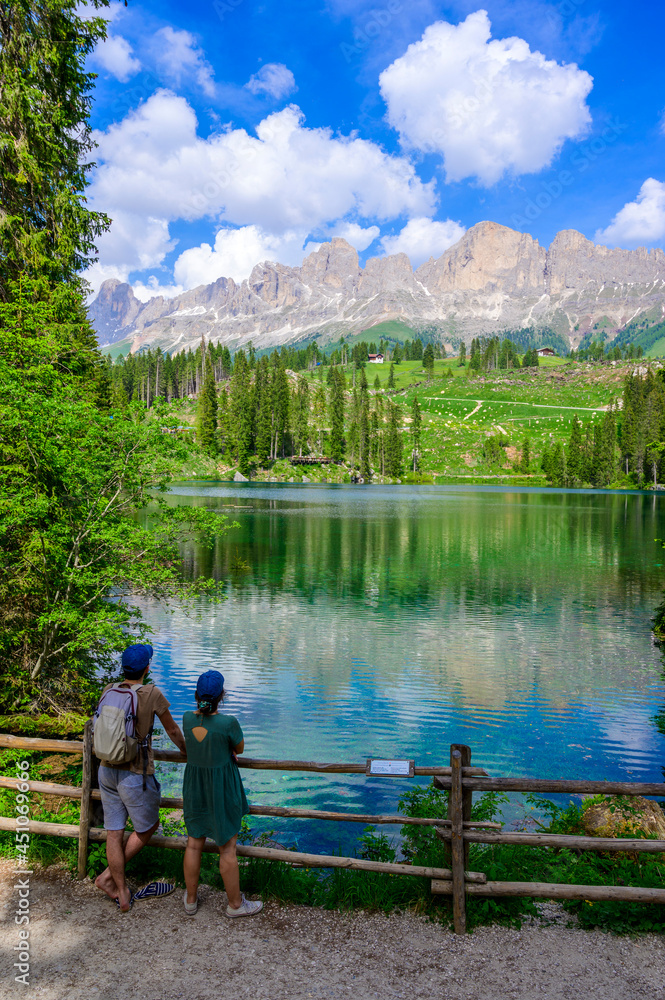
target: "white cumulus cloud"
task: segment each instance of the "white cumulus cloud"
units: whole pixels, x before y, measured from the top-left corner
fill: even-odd
[[[447,249],[460,240],[466,230],[460,223],[450,220],[438,221],[423,217],[410,219],[398,234],[384,237],[381,241],[381,246],[386,254],[406,253],[415,269],[431,257],[438,258]]]
[[[99,43],[94,50],[94,60],[112,75],[121,82],[126,82],[142,68],[139,60],[133,56],[131,44],[122,36],[109,34],[105,41]]]
[[[149,277],[146,282],[139,281],[133,283],[133,291],[135,296],[142,302],[148,302],[152,297],[161,296],[165,298],[172,298],[180,294],[185,291],[184,287],[174,284],[162,285],[155,275]]]
[[[398,132],[405,148],[442,154],[448,181],[474,177],[488,187],[507,173],[516,175],[537,172],[549,165],[566,139],[582,136],[592,120],[585,100],[593,85],[591,76],[574,64],[560,64],[531,49],[521,38],[491,39],[491,25],[486,11],[480,9],[458,25],[438,21],[428,27],[419,41],[410,45],[404,55],[394,61],[380,76],[381,91],[388,108],[388,121]]]
[[[354,247],[359,252],[365,250],[380,234],[380,228],[377,226],[372,226],[365,228],[354,222],[341,222],[332,227],[327,234],[329,237],[336,236],[344,239]]]
[[[179,87],[185,77],[192,77],[207,96],[212,97],[215,93],[214,72],[203,51],[198,45],[195,36],[186,30],[178,30],[168,26],[157,31],[154,37],[153,44],[156,61],[163,78]]]
[[[243,129],[234,129],[199,138],[195,113],[185,99],[167,91],[159,91],[118,123],[96,134],[98,164],[89,193],[93,208],[107,212],[113,220],[111,230],[99,239],[100,265],[126,268],[127,273],[160,265],[172,246],[168,225],[178,219],[191,221],[206,218],[228,227],[243,227],[248,247],[260,237],[278,241],[279,248],[301,246],[310,232],[331,233],[334,227],[352,220],[359,228],[347,230],[355,238],[371,240],[376,223],[399,217],[431,215],[435,207],[433,183],[423,184],[407,158],[390,155],[375,143],[352,136],[339,136],[324,128],[307,128],[300,110],[292,105],[262,120],[253,136]],[[194,270],[182,263],[181,271],[193,280]],[[209,253],[222,253],[223,247],[203,251],[199,262]],[[253,236],[247,227],[256,227]]]
[[[296,87],[294,75],[283,63],[267,63],[257,73],[251,76],[245,87],[253,94],[265,94],[276,99],[281,99],[296,91]]]
[[[595,236],[596,241],[605,245],[630,247],[659,243],[665,239],[665,183],[649,177],[643,184],[635,200],[626,204],[614,217],[609,225],[603,230],[599,230]]]
[[[304,255],[312,249],[310,245],[304,247],[306,232],[288,232],[279,236],[263,232],[259,226],[251,225],[236,229],[224,228],[217,232],[213,248],[208,242],[186,250],[179,256],[174,266],[174,275],[177,282],[186,289],[210,283],[221,277],[231,277],[238,283],[248,276],[255,265],[267,260],[293,265],[300,264]]]

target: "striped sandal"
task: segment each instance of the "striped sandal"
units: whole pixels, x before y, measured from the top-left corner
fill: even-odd
[[[160,898],[169,895],[175,891],[175,884],[158,881],[150,883],[138,890],[133,896],[133,901],[143,901],[141,900]]]

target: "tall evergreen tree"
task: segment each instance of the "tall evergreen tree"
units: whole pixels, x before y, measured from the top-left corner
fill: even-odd
[[[325,425],[326,420],[327,404],[325,388],[320,380],[316,387],[313,398],[313,413],[317,433],[318,449],[318,455],[323,456]]]
[[[558,487],[564,486],[566,481],[565,456],[561,443],[557,442],[554,446],[550,455],[549,464],[549,477],[553,486]]]
[[[85,59],[106,36],[106,21],[99,17],[86,17],[75,0],[44,3],[39,0],[18,0],[0,3],[0,131],[3,137],[0,147],[0,299],[10,300],[18,278],[43,300],[58,287],[62,304],[66,292],[82,292],[80,271],[95,258],[95,239],[111,224],[107,216],[88,209],[84,192],[94,164],[89,157],[95,146],[88,117],[95,74],[85,70]],[[87,329],[81,303],[73,313]],[[109,0],[98,0],[90,7],[109,7]],[[71,311],[76,299],[69,293],[68,304]],[[82,346],[94,350],[94,338]]]
[[[584,458],[582,436],[582,428],[576,413],[573,418],[566,459],[568,482],[573,487],[578,486],[582,483],[584,471]]]
[[[391,404],[389,414],[389,422],[386,445],[386,470],[388,475],[392,477],[398,477],[402,475],[403,469],[403,445],[400,431],[401,425],[401,411],[397,405]]]
[[[430,380],[433,376],[434,368],[434,351],[431,343],[428,343],[422,353],[423,366]],[[420,344],[420,341],[416,342]],[[421,348],[422,350],[422,343]]]
[[[361,368],[359,383],[358,406],[359,444],[360,462],[360,474],[365,479],[369,479],[371,475],[370,432],[370,415],[369,392],[365,369]]]
[[[412,407],[412,424],[411,426],[413,446],[412,451],[412,464],[414,473],[418,470],[420,461],[420,450],[421,428],[422,420],[421,411],[417,396],[414,396]]]
[[[275,351],[272,357],[272,402],[273,424],[273,458],[285,457],[290,419],[290,400],[289,385],[283,358]]]
[[[332,367],[331,374],[330,401],[329,405],[331,428],[330,442],[331,458],[338,463],[343,460],[344,452],[344,426],[345,404],[345,380],[343,372],[338,367]]]
[[[232,443],[230,438],[228,393],[226,388],[223,384],[218,397],[217,422],[217,450],[219,455],[226,458],[232,449]]]
[[[302,456],[304,451],[308,451],[309,433],[309,416],[310,412],[309,397],[309,388],[306,378],[300,378],[297,385],[294,395],[294,432],[295,446],[300,456]]]
[[[271,456],[272,434],[272,399],[271,370],[268,358],[265,354],[259,360],[256,367],[255,388],[257,408],[256,448],[257,460],[260,466],[265,468],[269,463]]]
[[[242,348],[235,354],[229,401],[231,431],[235,447],[236,459],[240,473],[245,476],[249,476],[252,444],[254,417],[254,395],[251,384],[249,364]]]
[[[395,387],[394,364],[391,362],[387,384],[387,388],[390,389],[396,388]]]
[[[197,439],[202,450],[211,455],[215,455],[217,451],[217,402],[216,385],[210,352],[206,350],[204,364],[203,384],[197,405]]]

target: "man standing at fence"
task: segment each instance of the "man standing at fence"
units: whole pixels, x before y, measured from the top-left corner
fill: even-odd
[[[155,714],[174,745],[184,753],[185,745],[183,734],[169,712],[169,703],[161,691],[153,684],[145,684],[153,651],[151,645],[133,644],[122,653],[123,684],[134,689],[137,700],[135,730],[140,749],[137,757],[129,763],[108,765],[102,761],[98,776],[107,834],[106,851],[108,866],[95,880],[95,885],[115,901],[122,912],[130,911],[133,900],[125,880],[125,863],[136,855],[150,839],[159,824],[160,785],[154,774],[154,757],[151,739]],[[156,882],[142,890],[135,898],[165,895],[174,890],[174,886],[163,882]],[[133,830],[123,847],[123,837],[128,817],[132,820]]]

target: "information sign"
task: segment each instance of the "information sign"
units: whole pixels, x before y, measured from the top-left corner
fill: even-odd
[[[403,776],[414,777],[414,760],[367,759],[366,774],[374,776]]]

